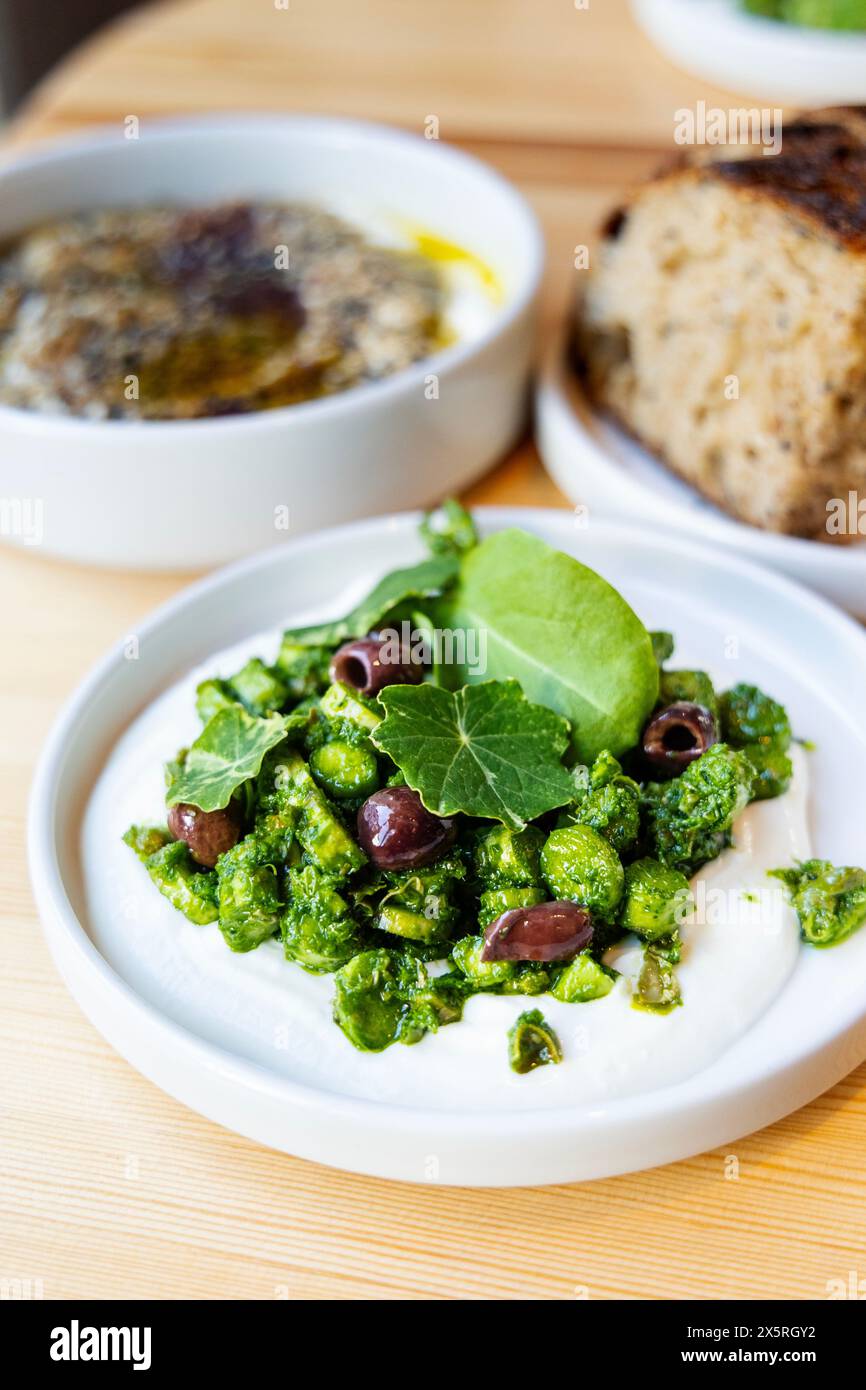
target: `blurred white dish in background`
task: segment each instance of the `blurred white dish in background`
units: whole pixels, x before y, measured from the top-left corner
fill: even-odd
[[[807,104],[837,104],[866,101],[866,33],[798,26],[749,14],[741,8],[737,0],[631,0],[634,16],[651,40],[675,65],[733,91],[750,93],[767,101]]]
[[[536,437],[543,462],[556,483],[575,504],[586,508],[588,513],[639,523],[660,534],[678,533],[711,546],[727,548],[772,567],[818,591],[858,617],[866,619],[866,539],[847,544],[825,543],[761,530],[728,517],[678,477],[613,422],[596,413],[587,402],[578,382],[566,365],[562,346],[558,344],[548,355],[536,393]]]
[[[363,122],[315,117],[223,116],[206,119],[142,122],[138,139],[127,139],[122,125],[25,154],[0,168],[0,241],[52,218],[90,209],[149,204],[208,205],[238,199],[300,200],[318,204],[398,246],[414,229],[464,249],[491,271],[499,288],[498,302],[487,305],[466,268],[448,267],[453,292],[447,315],[458,337],[454,344],[394,375],[329,397],[245,415],[177,421],[93,421],[0,407],[0,497],[4,504],[2,538],[81,562],[134,568],[201,569],[317,527],[390,509],[429,504],[467,484],[507,450],[523,422],[533,346],[534,312],[543,264],[543,240],[534,216],[520,195],[487,166],[439,142]]]

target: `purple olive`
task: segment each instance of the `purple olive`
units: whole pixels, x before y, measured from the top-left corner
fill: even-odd
[[[453,843],[456,835],[455,819],[436,817],[424,807],[417,792],[405,786],[385,787],[372,794],[359,809],[357,819],[358,835],[361,845],[374,865],[382,869],[393,870],[422,867],[434,861]]]
[[[503,913],[485,929],[481,961],[511,960],[548,962],[569,959],[588,946],[593,936],[592,917],[587,909],[571,901],[551,901],[526,908],[514,908]]]
[[[716,722],[711,712],[702,705],[689,702],[678,702],[660,711],[648,722],[643,732],[642,745],[644,757],[653,769],[665,776],[676,776],[718,741]]]
[[[337,651],[331,661],[330,674],[333,681],[343,683],[365,696],[373,696],[389,684],[420,683],[423,675],[422,667],[412,660],[410,652],[393,637],[369,636],[344,643]]]
[[[234,847],[242,836],[243,820],[240,806],[234,800],[224,809],[206,812],[191,804],[180,803],[170,807],[167,818],[168,828],[175,840],[183,841],[188,845],[192,858],[199,864],[207,868],[213,868],[219,856]]]

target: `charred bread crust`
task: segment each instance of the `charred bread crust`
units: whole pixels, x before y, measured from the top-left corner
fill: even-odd
[[[822,231],[853,252],[866,252],[866,106],[841,106],[803,113],[782,127],[783,140],[779,154],[747,154],[748,146],[719,146],[681,154],[662,163],[650,182],[675,182],[682,178],[717,179],[747,196],[764,197],[807,221],[812,231]],[[620,218],[617,233],[628,214],[628,203],[619,209]]]
[[[685,178],[721,181],[746,195],[763,196],[808,221],[812,230],[820,230],[854,252],[866,252],[866,105],[829,108],[802,114],[782,127],[782,148],[778,154],[746,154],[743,146],[720,146],[698,151],[682,151],[663,160],[650,182],[675,182]],[[628,200],[607,217],[600,230],[603,241],[615,239],[621,232],[632,200]]]
[[[866,249],[866,143],[854,126],[829,120],[820,122],[798,121],[784,129],[782,149],[778,155],[715,161],[703,167],[702,177],[722,180],[739,190],[770,198],[783,207],[804,217],[817,229],[834,237],[848,249],[861,255]]]

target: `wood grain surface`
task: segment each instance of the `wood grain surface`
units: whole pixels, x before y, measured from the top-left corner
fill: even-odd
[[[79,1012],[48,958],[31,900],[25,862],[24,810],[32,769],[50,722],[79,678],[105,648],[187,578],[99,572],[4,548],[0,552],[3,652],[0,692],[0,915],[4,956],[0,980],[2,1136],[0,1143],[0,1277],[46,1297],[351,1299],[824,1298],[828,1281],[866,1273],[863,1157],[866,1140],[866,1067],[781,1123],[731,1146],[663,1169],[585,1185],[513,1190],[446,1190],[359,1178],[273,1153],[222,1130],[163,1095],[114,1054]],[[488,159],[523,189],[543,220],[550,252],[544,323],[547,335],[572,286],[572,247],[590,240],[599,214],[670,148],[674,110],[700,100],[730,106],[735,100],[671,68],[633,27],[624,0],[591,0],[587,11],[560,0],[295,0],[282,10],[268,0],[197,0],[144,8],[97,37],[49,78],[9,133],[7,148],[64,134],[87,123],[214,109],[305,110],[366,116],[419,130],[428,114],[438,115],[441,135]],[[469,494],[472,501],[565,505],[527,442]]]

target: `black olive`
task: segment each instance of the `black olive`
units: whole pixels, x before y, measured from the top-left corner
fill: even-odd
[[[453,843],[456,835],[455,819],[437,817],[424,807],[417,792],[405,786],[384,788],[372,794],[360,807],[357,818],[358,840],[372,862],[379,868],[393,870],[421,867],[433,862]]]
[[[711,712],[703,706],[692,702],[680,702],[669,706],[655,714],[643,730],[642,745],[644,757],[654,770],[664,776],[676,776],[718,741],[716,722]]]
[[[569,959],[588,946],[593,936],[592,917],[587,909],[572,901],[552,901],[525,908],[511,909],[502,914],[485,929],[481,961],[511,960],[534,961],[552,961]]]
[[[167,818],[168,828],[173,837],[186,843],[194,860],[205,868],[213,868],[219,856],[235,846],[241,837],[243,826],[242,814],[238,803],[233,801],[224,809],[205,812],[192,804],[180,803],[169,808]]]
[[[331,661],[330,670],[331,679],[351,687],[363,696],[373,696],[386,686],[393,684],[419,683],[423,675],[423,668],[411,659],[411,655],[405,647],[399,645],[395,637],[369,636],[344,643],[337,651]]]

